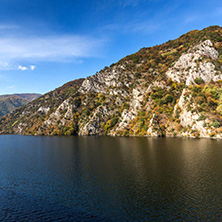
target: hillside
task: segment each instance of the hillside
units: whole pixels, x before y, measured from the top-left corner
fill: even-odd
[[[0,119],[0,134],[50,135],[101,135],[124,136],[177,136],[222,138],[222,28],[218,26],[212,26],[200,31],[196,30],[187,33],[176,39],[163,44],[147,48],[143,48],[134,54],[127,56],[118,62],[85,79],[81,79],[70,82],[61,87],[50,92],[5,116]]]
[[[0,117],[9,113],[19,107],[23,106],[29,102],[41,96],[41,94],[33,94],[29,93],[31,94],[20,94],[4,95],[0,95]]]

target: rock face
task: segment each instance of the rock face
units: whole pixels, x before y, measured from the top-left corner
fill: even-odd
[[[116,63],[85,79],[81,79],[70,82],[57,89],[44,95],[36,100],[0,119],[0,133],[42,135],[100,135],[123,136],[170,136],[199,137],[222,138],[222,27],[215,26],[199,31],[195,30],[183,35],[177,39],[158,46],[142,49],[136,53],[126,57]]]
[[[216,76],[215,66],[212,62],[202,59],[205,57],[209,58],[213,60],[217,60],[219,55],[219,54],[213,46],[212,42],[209,40],[207,40],[196,46],[189,49],[187,53],[182,54],[179,59],[175,62],[174,66],[167,71],[166,74],[169,77],[174,81],[181,82],[185,82],[186,85],[190,85],[193,84],[195,79],[198,78],[202,78],[204,82],[209,83],[211,80],[214,81],[220,80],[222,77],[219,73]]]
[[[198,137],[210,137],[214,130],[212,127],[212,129],[204,127],[204,124],[209,123],[210,123],[210,120],[208,119],[200,119],[201,115],[198,111],[192,112],[190,111],[192,110],[188,110],[185,108],[181,109],[181,106],[182,107],[187,107],[188,104],[191,103],[194,109],[195,108],[196,108],[194,103],[192,103],[192,98],[188,90],[184,89],[178,103],[175,107],[176,109],[180,108],[181,110],[181,112],[179,118],[181,126],[192,129],[190,130],[192,131],[196,131]],[[188,131],[180,133],[183,136],[188,136],[192,137]],[[217,135],[220,136],[221,138],[222,134]],[[195,137],[194,134],[193,137]]]
[[[94,112],[92,117],[88,120],[86,124],[83,124],[80,128],[79,136],[80,135],[102,135],[101,126],[101,124],[105,118],[109,115],[109,112],[106,107],[102,106],[99,106]]]

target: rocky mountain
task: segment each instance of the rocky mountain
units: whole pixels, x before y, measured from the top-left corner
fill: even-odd
[[[4,95],[0,95],[0,117],[4,115],[9,113],[19,107],[23,106],[29,102],[41,96],[41,94],[35,94],[27,93],[25,94],[20,94]]]
[[[222,138],[222,28],[218,26],[213,26],[202,30],[195,30],[183,35],[177,39],[153,47],[143,48],[136,53],[125,57],[118,62],[85,79],[81,79],[70,82],[57,89],[48,93],[5,116],[0,119],[0,134],[48,135],[101,135],[124,136],[170,136],[201,137]]]

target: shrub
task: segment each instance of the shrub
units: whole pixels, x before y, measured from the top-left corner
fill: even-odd
[[[201,114],[199,118],[198,117],[197,121],[205,120],[206,118],[207,117],[203,114]]]
[[[200,77],[198,77],[194,79],[194,81],[196,84],[200,84],[204,83],[204,80]]]
[[[141,73],[137,72],[135,74],[135,78],[140,78],[141,77]]]
[[[216,120],[214,120],[213,125],[213,127],[218,128],[220,127],[220,123]]]
[[[166,103],[171,103],[173,101],[173,97],[169,94],[167,94],[164,99]]]
[[[217,107],[216,111],[220,114],[222,115],[222,104],[221,104]]]
[[[201,87],[199,86],[194,86],[192,89],[192,91],[197,93],[200,92],[201,92]]]
[[[110,131],[112,127],[113,128],[116,124],[118,121],[118,117],[116,116],[107,121],[104,127],[105,132],[107,135]]]

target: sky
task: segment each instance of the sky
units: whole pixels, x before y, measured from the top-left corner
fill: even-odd
[[[140,48],[153,46],[177,38],[188,31],[196,29],[200,30],[211,25],[222,25],[222,0],[179,0],[84,0],[0,0],[0,94],[25,93],[45,93],[59,87],[67,82],[75,79],[82,78],[95,74],[96,72],[130,54],[137,52]]]

